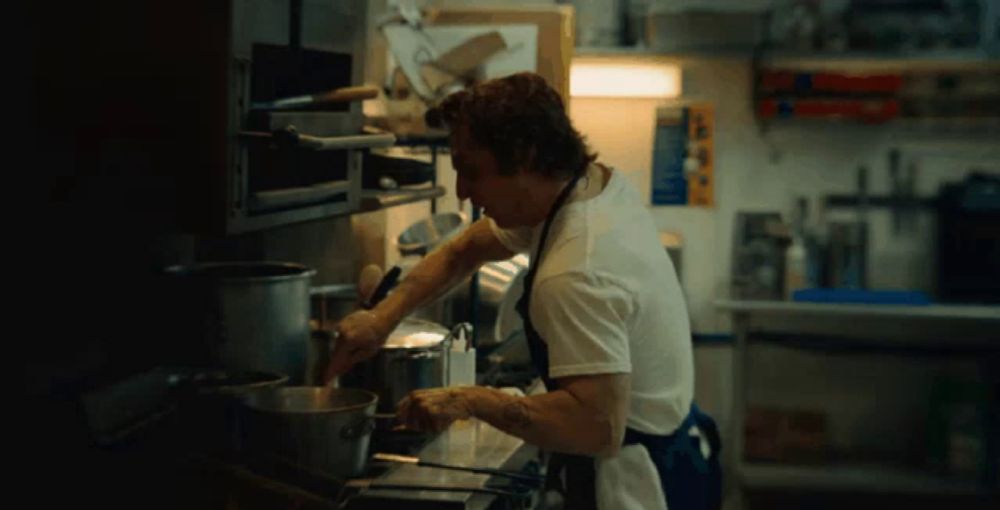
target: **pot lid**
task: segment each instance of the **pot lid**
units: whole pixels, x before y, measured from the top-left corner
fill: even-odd
[[[399,325],[389,336],[383,347],[388,349],[431,348],[441,343],[449,335],[449,330],[442,325],[429,321],[418,319],[406,318]]]

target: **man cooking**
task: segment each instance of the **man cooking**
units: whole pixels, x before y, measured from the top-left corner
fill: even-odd
[[[398,417],[410,429],[440,431],[456,420],[475,417],[553,453],[553,469],[563,470],[567,508],[630,508],[711,509],[720,507],[719,437],[714,422],[694,405],[692,348],[687,311],[676,274],[643,201],[622,173],[598,163],[568,119],[561,97],[535,73],[518,73],[454,93],[427,114],[429,122],[439,121],[448,127],[458,197],[482,209],[485,217],[423,259],[387,298],[374,308],[349,315],[338,326],[339,338],[332,356],[330,376],[345,373],[353,364],[373,356],[403,317],[470,277],[482,264],[528,252],[532,261],[517,308],[523,320],[533,362],[549,391],[532,396],[513,396],[490,387],[456,387],[414,391],[397,406]]]

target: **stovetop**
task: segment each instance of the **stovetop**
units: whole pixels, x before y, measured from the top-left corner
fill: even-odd
[[[527,508],[535,496],[522,490],[510,491],[506,480],[486,475],[428,467],[370,462],[362,476],[348,479],[312,472],[272,459],[252,459],[230,449],[194,447],[178,432],[177,421],[168,409],[157,408],[148,420],[139,420],[142,426],[110,441],[96,441],[101,457],[115,464],[114,473],[128,473],[142,484],[127,489],[137,494],[171,495],[169,500],[189,507],[210,508],[266,508],[339,509],[394,508],[398,507],[475,509],[498,508]],[[423,461],[462,466],[491,468],[538,473],[538,449],[483,422],[471,420],[456,423],[443,433],[435,435],[403,430],[376,429],[371,438],[369,452],[393,453],[418,457]],[[154,496],[145,506],[172,507],[162,497]],[[110,490],[117,490],[113,477],[104,477]],[[484,489],[500,488],[498,494],[484,494]],[[482,492],[469,492],[468,487]]]
[[[188,467],[213,483],[217,497],[222,496],[236,508],[335,508],[349,510],[384,508],[481,509],[495,508],[508,509],[532,507],[537,499],[537,488],[514,484],[488,475],[413,465],[370,462],[362,476],[346,479],[309,471],[275,460],[248,459],[231,453],[215,453],[193,452],[186,457]],[[379,433],[372,438],[370,452],[393,453],[415,456],[424,461],[471,467],[484,467],[539,474],[538,449],[481,421],[471,420],[456,423],[438,436],[403,431]],[[290,505],[260,505],[260,501],[287,501]]]

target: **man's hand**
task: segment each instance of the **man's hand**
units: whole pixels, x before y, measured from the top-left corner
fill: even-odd
[[[397,419],[404,424],[406,428],[420,431],[441,432],[450,426],[454,421],[472,418],[472,406],[463,388],[435,388],[431,389],[413,391],[397,405]]]
[[[338,323],[334,343],[334,347],[325,377],[327,382],[331,379],[347,372],[357,363],[373,357],[383,345],[394,326],[374,312],[366,310],[360,310],[349,315]]]

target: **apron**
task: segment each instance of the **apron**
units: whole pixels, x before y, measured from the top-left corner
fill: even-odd
[[[692,403],[689,413],[675,432],[669,435],[653,435],[626,428],[623,446],[639,444],[646,449],[659,477],[668,510],[716,510],[721,508],[721,470],[719,460],[721,443],[717,427],[713,419]],[[554,488],[564,495],[566,509],[597,509],[595,458],[586,456],[553,453],[549,462],[547,488]],[[558,390],[558,383],[549,377],[549,362],[547,345],[535,329],[530,319],[530,297],[552,221],[579,180],[579,174],[570,181],[557,198],[544,223],[537,250],[523,284],[523,294],[515,306],[522,319],[532,362],[549,391]],[[695,425],[701,436],[708,440],[711,450],[707,460],[699,449],[699,438],[689,435]]]

